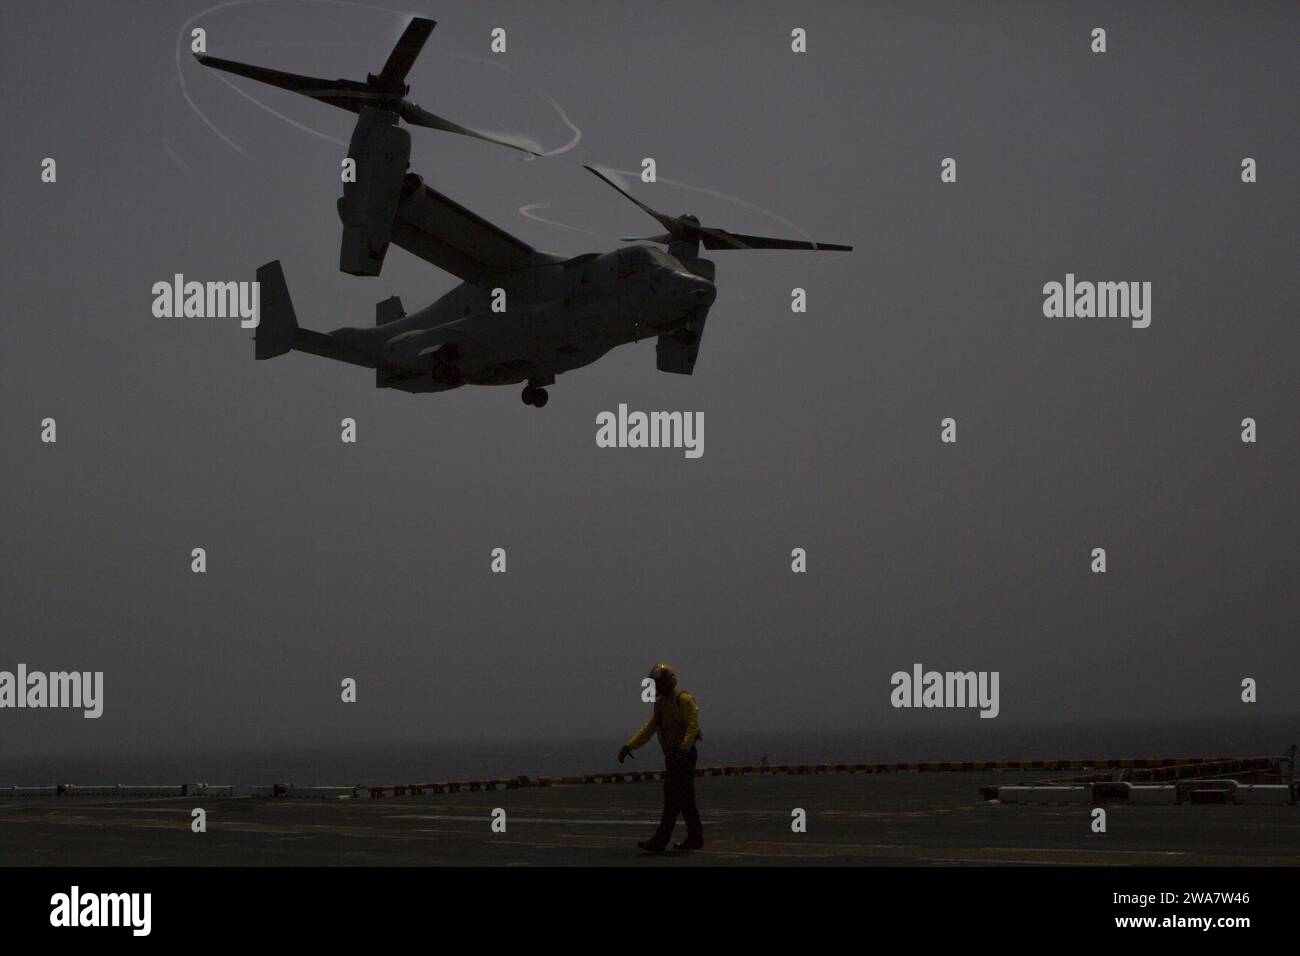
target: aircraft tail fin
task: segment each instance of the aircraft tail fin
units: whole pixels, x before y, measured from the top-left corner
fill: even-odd
[[[404,318],[405,313],[399,296],[393,296],[376,304],[376,327]]]
[[[295,335],[298,330],[298,324],[279,260],[275,260],[258,268],[256,276],[260,289],[259,297],[260,311],[259,322],[255,334],[255,357],[259,360],[272,358],[284,354],[293,348]]]

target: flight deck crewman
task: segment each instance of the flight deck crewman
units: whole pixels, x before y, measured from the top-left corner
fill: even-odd
[[[702,827],[695,797],[696,741],[701,738],[698,705],[691,694],[676,689],[677,680],[673,668],[666,664],[657,664],[648,675],[654,681],[656,693],[653,713],[648,721],[621,749],[618,756],[620,764],[635,750],[657,735],[665,756],[664,808],[659,828],[651,839],[638,842],[638,848],[652,852],[663,852],[667,847],[679,813],[684,817],[687,828],[687,840],[673,845],[676,850],[695,850],[703,847]]]

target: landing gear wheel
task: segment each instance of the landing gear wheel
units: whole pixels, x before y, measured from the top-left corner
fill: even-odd
[[[533,403],[535,407],[540,408],[544,407],[549,400],[549,394],[545,388],[536,388]]]

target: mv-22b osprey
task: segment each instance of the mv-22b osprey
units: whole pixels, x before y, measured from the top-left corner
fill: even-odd
[[[468,385],[524,384],[523,402],[542,408],[557,374],[590,364],[616,346],[655,336],[658,369],[688,375],[694,368],[707,315],[716,295],[714,262],[699,257],[699,250],[758,249],[852,250],[847,246],[737,234],[701,225],[694,215],[667,216],[640,202],[595,169],[590,170],[660,223],[665,233],[625,242],[665,244],[668,252],[643,244],[565,258],[535,250],[424,183],[420,176],[409,172],[410,135],[398,122],[452,132],[520,149],[518,145],[455,124],[410,103],[405,78],[436,24],[419,17],[409,23],[380,73],[364,81],[317,79],[199,54],[200,63],[291,91],[360,114],[347,153],[355,162],[356,182],[345,182],[338,208],[343,224],[340,269],[356,276],[378,276],[390,242],[462,279],[463,283],[421,311],[406,315],[397,296],[378,303],[374,328],[341,328],[327,335],[299,327],[278,259],[258,269],[261,316],[255,336],[256,359],[269,359],[294,349],[376,370],[376,387],[434,393]]]

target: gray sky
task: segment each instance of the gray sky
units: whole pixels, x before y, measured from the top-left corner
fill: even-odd
[[[905,728],[938,715],[889,708],[889,674],[919,661],[932,668],[1001,671],[1001,721],[1240,716],[1239,680],[1260,680],[1260,713],[1293,712],[1297,680],[1297,174],[1295,4],[445,2],[418,9],[440,23],[409,79],[414,101],[463,124],[530,134],[554,150],[573,134],[538,92],[556,100],[583,135],[575,150],[532,163],[486,143],[415,129],[411,165],[439,189],[532,244],[565,255],[606,248],[656,225],[580,168],[585,161],[629,170],[651,155],[662,177],[741,197],[854,254],[716,253],[719,291],[694,377],[659,374],[648,340],[559,379],[543,412],[522,406],[516,387],[420,396],[374,389],[371,373],[298,353],[260,364],[237,320],[153,318],[151,285],[160,279],[249,280],[260,263],[281,259],[301,323],[316,329],[372,324],[374,303],[396,293],[413,311],[458,281],[394,247],[378,280],[338,272],[340,147],[268,115],[181,54],[191,98],[242,153],[223,142],[184,101],[175,69],[177,33],[205,2],[0,4],[6,313],[0,325],[0,668],[104,670],[105,716],[0,710],[0,745],[8,753],[317,741],[626,736],[642,716],[638,681],[655,660],[673,661],[701,701],[707,730]],[[380,68],[405,19],[383,10],[281,0],[203,14],[210,53],[320,76],[359,78]],[[595,447],[595,415],[618,406],[705,412],[705,454]],[[1153,283],[1153,323],[1043,317],[1041,287],[1066,276]],[[788,232],[756,210],[662,183],[631,187],[645,202],[738,232]],[[346,141],[351,115],[236,78],[239,87],[296,122]],[[544,202],[540,213],[597,236],[529,221],[518,207]],[[509,53],[492,58],[488,32],[506,27]],[[339,703],[339,680],[359,680],[359,704]],[[509,573],[489,574],[491,548],[508,549]],[[1107,28],[1109,53],[1089,53],[1091,27]],[[791,27],[808,29],[808,54],[789,52]],[[790,314],[792,287],[808,289],[808,314]],[[958,444],[939,443],[942,417],[957,418]],[[358,420],[358,444],[338,441],[343,416]],[[190,548],[207,548],[208,573],[190,573]],[[1108,574],[1089,573],[1089,552],[1107,548]],[[939,182],[940,159],[958,159],[958,183]],[[1259,183],[1239,182],[1243,156],[1258,160]],[[1259,421],[1258,444],[1238,440],[1244,416]],[[808,574],[789,571],[794,546],[809,550]],[[58,420],[57,445],[38,440],[43,417]],[[58,183],[38,181],[44,156],[58,160]]]

